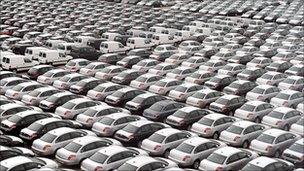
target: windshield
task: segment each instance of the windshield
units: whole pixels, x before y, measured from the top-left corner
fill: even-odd
[[[107,88],[103,86],[98,86],[93,89],[95,91],[102,92]]]
[[[270,144],[272,144],[274,142],[275,138],[275,137],[265,134],[262,134],[256,138],[258,139],[256,140]]]
[[[297,80],[289,78],[287,78],[282,82],[290,84],[294,84]]]
[[[203,98],[207,95],[201,92],[196,92],[192,97],[201,99],[205,99]]]
[[[159,81],[155,83],[155,85],[161,87],[165,87],[167,83],[168,82],[163,81]]]
[[[227,131],[235,134],[241,134],[244,128],[239,127],[234,125],[230,125],[232,126],[228,127],[229,128],[225,130]]]
[[[252,111],[250,112],[254,111],[255,107],[255,106],[247,104],[244,104],[240,109],[247,111]]]
[[[105,125],[111,125],[115,120],[111,118],[107,117],[105,117],[100,120],[98,121],[101,123]]]
[[[141,82],[144,82],[149,78],[142,76],[140,77],[139,77],[135,80]]]
[[[227,105],[229,102],[229,100],[224,98],[220,98],[216,100],[215,103],[222,104],[223,105]]]
[[[109,156],[106,155],[98,152],[99,153],[96,153],[92,156],[90,158],[91,160],[96,162],[99,163],[104,163],[107,159]]]
[[[152,141],[154,142],[161,143],[162,143],[166,137],[162,135],[160,135],[156,133],[153,134],[147,139]]]
[[[70,77],[66,76],[62,77],[59,79],[59,80],[63,82],[68,82],[70,79]]]
[[[164,107],[164,106],[157,103],[153,105],[150,107],[151,110],[156,111],[161,111]]]
[[[34,123],[32,124],[27,128],[29,129],[36,132],[41,128],[44,126],[38,123]]]
[[[62,105],[62,107],[66,109],[71,109],[77,104],[70,102],[68,102]]]
[[[122,129],[123,130],[127,132],[132,133],[137,132],[135,131],[139,128],[131,124],[128,124],[127,126]]]
[[[304,145],[298,144],[296,143],[294,144],[289,148],[290,150],[298,152],[303,154],[304,152]]]
[[[202,118],[202,119],[198,121],[198,123],[203,125],[210,126],[213,124],[214,120],[207,118],[203,117],[205,118]]]
[[[223,164],[225,162],[226,158],[225,156],[215,153],[213,153],[206,159],[208,160],[215,163],[219,164]]]
[[[68,151],[76,153],[82,146],[81,145],[74,142],[72,142],[70,143],[63,148],[67,150],[68,150]]]
[[[12,115],[12,116],[8,118],[8,121],[15,123],[17,123],[23,118],[17,115]]]
[[[189,113],[179,110],[173,114],[173,116],[181,118],[185,118],[188,114]]]
[[[238,83],[233,83],[229,85],[230,88],[234,88],[237,89],[241,87],[242,85]]]
[[[121,171],[135,171],[139,168],[135,166],[127,163],[125,163],[116,170]]]
[[[282,119],[284,115],[284,113],[281,113],[276,111],[272,111],[272,112],[268,114],[268,116],[274,118],[278,119]]]
[[[186,143],[183,143],[177,147],[176,150],[186,153],[190,154],[193,150],[195,147],[195,146],[190,145]]]
[[[112,96],[120,98],[121,97],[126,93],[119,91],[115,92],[110,96]]]
[[[50,71],[51,72],[46,72],[46,73],[42,75],[46,77],[51,77],[54,73]]]
[[[263,74],[261,78],[265,79],[270,80],[274,77],[273,76],[268,74],[264,74],[264,76]]]
[[[96,65],[94,64],[89,64],[84,68],[89,69],[94,69]]]
[[[139,104],[141,104],[145,99],[145,98],[139,96],[135,97],[133,100],[132,98],[132,102]]]
[[[176,88],[175,87],[175,91],[184,92],[188,91],[187,90],[187,87],[179,86]]]
[[[75,66],[76,64],[77,63],[73,61],[70,61],[65,65],[70,66]]]
[[[18,91],[22,90],[23,86],[19,85],[17,85],[13,87],[12,90]]]
[[[54,140],[57,136],[54,135],[50,133],[48,133],[44,135],[39,139],[41,140],[45,142],[46,142],[50,143],[54,141]]]

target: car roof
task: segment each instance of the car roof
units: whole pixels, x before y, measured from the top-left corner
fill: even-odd
[[[156,123],[151,121],[145,120],[139,120],[134,122],[128,123],[134,125],[135,126],[140,127],[147,124]]]
[[[184,87],[189,88],[193,86],[200,86],[198,84],[192,83],[184,83],[180,85],[178,85]]]
[[[205,117],[204,115],[204,118],[208,118],[214,120],[220,119],[221,118],[226,117],[228,116],[218,113],[213,113],[209,114],[208,113]]]
[[[292,79],[296,80],[303,79],[303,77],[295,75],[293,75],[291,76],[286,77]],[[303,66],[302,65],[302,67],[303,67]]]
[[[189,138],[182,143],[186,143],[191,145],[196,146],[197,146],[206,142],[210,142],[210,140],[205,138],[199,137],[193,137]]]
[[[109,115],[104,116],[107,117],[117,120],[116,119],[122,118],[127,116],[131,116],[131,115],[126,113],[120,112],[118,113],[111,114]]]
[[[242,84],[247,83],[252,81],[242,80],[237,80],[232,83]]]
[[[265,134],[270,135],[276,137],[277,137],[283,134],[287,133],[287,131],[282,130],[274,128],[267,130],[262,133]]]
[[[148,92],[146,92],[144,93],[139,95],[136,97],[141,97],[146,99],[147,98],[154,96],[158,96],[156,94]]]
[[[159,76],[159,75],[148,73],[141,75],[143,77],[149,78]]]
[[[278,107],[273,110],[279,112],[283,113],[287,113],[291,111],[294,111],[295,109],[287,107],[284,107],[280,106],[282,107]]]
[[[79,73],[71,73],[66,75],[63,77],[68,77],[72,78],[72,77],[85,76]]]
[[[103,105],[97,105],[89,108],[89,109],[93,109],[99,111],[106,109],[112,108],[116,108],[115,107],[107,105],[101,104]]]
[[[48,132],[49,133],[53,134],[51,135],[59,136],[64,134],[67,133],[77,130],[69,127],[59,127],[61,128],[57,128]]]
[[[101,141],[102,139],[98,137],[92,136],[83,136],[85,137],[81,137],[74,140],[72,141],[74,142],[81,145],[85,145],[89,143],[97,141]]]
[[[274,88],[275,86],[263,84],[264,85],[259,85],[256,87],[254,88],[258,88],[265,89]]]
[[[268,71],[264,74],[272,75],[276,75],[281,74],[283,73],[272,71]]]
[[[72,59],[71,61],[75,62],[78,63],[76,62],[89,61],[87,59],[81,58],[75,58],[77,59]]]
[[[53,69],[49,71],[48,72],[56,73],[61,72],[67,71],[66,70],[59,68],[55,68],[57,69]]]
[[[126,163],[128,163],[134,166],[140,167],[141,166],[147,164],[151,162],[156,161],[156,159],[149,156],[138,156],[136,157],[135,157],[127,161]]]
[[[173,128],[164,128],[155,132],[156,133],[167,137],[173,134],[180,133],[181,131],[177,129]]]
[[[7,168],[11,168],[18,165],[29,162],[33,161],[29,159],[31,158],[29,158],[24,156],[14,156],[16,157],[12,157],[1,161],[1,165]]]
[[[236,153],[241,152],[241,150],[236,148],[227,146],[228,147],[223,147],[219,149],[218,149],[215,151],[213,152],[215,153],[223,155],[228,157],[229,156],[230,156]]]
[[[256,158],[249,162],[251,164],[262,167],[263,168],[272,163],[277,162],[277,160],[273,158],[263,156],[259,156],[261,157]]]
[[[110,157],[115,154],[123,151],[130,151],[126,148],[121,146],[116,145],[113,145],[106,147],[99,150],[98,152],[106,155]]]
[[[239,98],[240,96],[230,94],[226,95],[225,95],[219,98],[222,98],[230,100],[235,98]]]
[[[7,104],[1,105],[0,108],[2,110],[6,110],[17,107],[27,107],[16,103],[9,103]]]
[[[242,128],[246,128],[252,125],[256,125],[256,123],[250,121],[242,120],[243,121],[238,121],[233,123],[234,126],[237,126]]]
[[[232,77],[228,75],[223,75],[221,74],[219,75],[214,76],[221,79],[223,78]]]
[[[9,82],[17,80],[25,80],[23,78],[17,77],[6,77],[8,78],[1,79],[1,81],[5,81]]]
[[[24,82],[17,85],[25,87],[27,86],[36,85],[42,85],[40,83],[31,81],[29,82]]]
[[[39,120],[38,120],[33,123],[38,123],[42,125],[44,125],[52,122],[59,121],[63,121],[61,119],[55,118],[47,118]]]
[[[129,87],[125,87],[118,90],[119,91],[125,93],[130,91],[139,90],[134,88]]]
[[[68,95],[73,95],[73,93],[66,91],[58,93],[52,95],[52,96],[59,97],[65,96]]]
[[[110,69],[123,68],[123,67],[115,65],[111,65],[106,67],[108,69]]]
[[[189,113],[195,110],[202,110],[200,108],[191,106],[188,106],[184,107],[180,109],[179,110],[179,111],[183,111],[184,112]]]
[[[291,90],[287,89],[289,90],[283,90],[279,92],[282,93],[290,95],[297,93],[301,93],[301,92],[293,90]]]
[[[73,103],[77,104],[85,102],[93,101],[91,99],[85,98],[77,98],[75,99],[74,99],[67,101]]]
[[[90,77],[82,80],[80,81],[85,82],[87,83],[91,81],[93,81],[100,80],[94,77]]]
[[[179,80],[171,78],[164,78],[158,81],[170,82],[175,81],[179,81]]]

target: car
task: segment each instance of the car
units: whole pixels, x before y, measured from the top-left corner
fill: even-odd
[[[22,146],[24,145],[24,141],[20,138],[15,136],[7,135],[0,135],[0,145],[3,146],[8,146],[13,147],[18,146]]]
[[[249,62],[246,64],[246,67],[250,68],[251,67],[260,68],[264,68],[273,62],[272,61],[272,60],[268,58],[264,57],[256,57],[254,58]]]
[[[28,141],[32,141],[38,138],[39,138],[49,131],[50,131],[57,128],[64,127],[68,127],[75,128],[80,127],[80,124],[68,120],[64,120],[56,118],[43,118],[45,119],[41,119],[34,122],[27,127],[22,129],[20,132],[19,136],[23,139]]]
[[[186,78],[188,76],[189,76],[197,70],[191,67],[179,66],[181,67],[178,67],[167,73],[166,76],[168,78],[170,78],[182,80]]]
[[[28,70],[27,75],[28,75],[30,79],[37,79],[38,76],[42,75],[47,72],[53,69],[54,69],[54,67],[50,65],[39,65],[35,66]]]
[[[190,128],[193,123],[199,120],[206,115],[210,113],[209,111],[195,107],[189,106],[188,106],[180,109],[179,109],[171,115],[167,117],[166,121],[165,122],[172,127],[174,127],[180,129]]]
[[[103,55],[99,56],[98,61],[114,65],[115,64],[122,59],[123,59],[123,56],[117,53],[108,53],[106,54],[101,54]]]
[[[90,135],[91,136],[97,136],[92,132],[85,130],[76,129],[68,127],[61,127],[53,130],[49,131],[42,136],[38,139],[34,140],[31,146],[31,148],[34,152],[40,156],[45,156],[54,155],[58,149],[63,147],[68,144],[75,139],[81,137]]]
[[[135,56],[139,56],[143,58],[148,58],[150,56],[151,52],[149,49],[146,49],[143,48],[139,49],[133,49],[128,52],[127,55],[130,56],[134,55]]]
[[[246,99],[249,100],[257,100],[261,101],[270,102],[270,99],[276,96],[280,91],[280,89],[275,86],[269,85],[258,85],[246,94]]]
[[[270,128],[268,128],[268,127],[258,123],[256,123],[249,121],[237,121],[239,122],[235,122],[231,125],[225,130],[221,132],[219,139],[227,144],[231,146],[240,146],[244,148],[248,148],[250,144],[251,141],[257,137],[264,131]]]
[[[76,58],[78,59],[73,59],[68,62],[65,66],[65,68],[67,71],[74,72],[78,71],[82,68],[87,66],[90,62],[89,60],[81,58]]]
[[[168,168],[177,167],[177,164],[174,162],[170,160],[163,158],[155,158],[148,156],[137,156],[127,161],[118,168],[117,171],[123,171],[127,170],[130,171],[145,170],[149,169],[154,170],[162,170]]]
[[[260,101],[249,101],[236,110],[234,116],[241,119],[250,121],[254,122],[259,123],[261,122],[263,117],[269,114],[273,110],[274,106],[268,103]]]
[[[38,120],[46,118],[56,117],[56,115],[33,110],[28,110],[20,112],[19,112],[2,121],[1,124],[0,129],[10,134],[18,134],[20,131],[22,129],[29,126],[29,125]]]
[[[190,76],[185,77],[185,81],[191,83],[199,84],[203,84],[207,81],[209,80],[216,75],[215,73],[207,71],[198,70],[194,72],[189,75]]]
[[[122,88],[113,93],[114,94],[109,95],[105,98],[105,102],[113,106],[123,106],[129,101],[135,97],[139,95],[145,93],[141,90],[135,89],[134,88],[126,87],[127,88]]]
[[[99,79],[107,80],[111,80],[113,77],[126,70],[126,69],[120,66],[113,65],[109,65],[111,66],[106,67],[101,70],[97,72],[96,71],[95,77]]]
[[[11,89],[16,86],[22,83],[29,82],[31,81],[29,80],[18,77],[12,76],[13,77],[9,77],[2,79],[1,78],[0,85],[0,94],[4,94],[3,95],[5,94],[7,90]]]
[[[53,87],[40,87],[42,88],[38,88],[32,91],[27,94],[23,95],[21,101],[27,105],[38,106],[41,101],[44,100],[50,96],[57,93],[61,92],[61,91]]]
[[[95,76],[96,72],[100,71],[104,68],[110,66],[109,64],[102,62],[92,62],[90,63],[84,67],[82,68],[80,68],[79,73],[84,75],[91,76]]]
[[[279,92],[275,97],[271,98],[270,103],[276,106],[283,106],[287,107],[296,108],[296,107],[299,103],[303,102],[303,93],[299,92],[300,91],[290,90],[283,90]]]
[[[149,154],[155,156],[163,156],[166,158],[170,155],[170,150],[175,148],[181,143],[185,140],[195,135],[196,134],[191,134],[190,132],[178,130],[179,129],[169,128],[164,128],[162,129],[157,131],[147,138],[143,140],[140,146],[141,149],[148,151]]]
[[[253,68],[247,68],[245,69],[241,72],[237,74],[237,78],[239,79],[251,81],[255,81],[256,79],[260,77],[267,72],[266,71],[265,69],[252,67]]]
[[[299,166],[303,165],[304,160],[303,159],[303,138],[298,140],[297,141],[285,150],[284,150],[282,154],[282,158],[290,162],[296,164],[294,165]]]
[[[15,100],[21,100],[23,96],[24,95],[34,90],[35,89],[40,88],[45,86],[41,84],[36,82],[23,82],[25,83],[21,83],[15,86],[11,89],[9,89],[5,92],[5,96]]]
[[[121,146],[120,142],[114,139],[108,138],[101,138],[94,136],[86,136],[78,138],[77,138],[72,141],[62,148],[61,148],[57,151],[55,155],[56,161],[65,165],[76,165],[80,164],[81,161],[93,155],[101,149],[112,145],[117,145]]]
[[[116,63],[116,65],[118,65],[126,68],[130,68],[134,65],[138,63],[138,62],[142,60],[142,57],[138,56],[128,56],[126,57],[125,57]]]
[[[253,89],[253,88],[257,86],[257,84],[253,82],[245,80],[237,80],[233,82],[223,89],[223,92],[227,94],[232,94],[242,96],[246,95],[247,93],[248,92]]]
[[[230,84],[234,81],[236,81],[236,78],[232,76],[226,75],[216,75],[209,80],[205,82],[204,86],[206,86],[210,88],[211,89],[218,90],[218,91],[222,90],[222,89]]]
[[[147,138],[157,131],[167,127],[165,124],[157,122],[154,122],[146,120],[140,120],[132,122],[129,123],[124,127],[116,132],[115,131],[114,138],[124,143],[125,144],[134,144],[140,146],[143,140]]]
[[[97,86],[105,82],[104,80],[97,79],[93,77],[89,78],[88,78],[81,80],[74,85],[71,85],[69,89],[70,92],[77,94],[86,95],[89,90],[93,89]]]
[[[170,72],[176,68],[177,68],[177,65],[169,63],[163,62],[164,63],[160,63],[155,66],[147,71],[149,72],[147,73],[156,74],[162,76],[163,76]]]
[[[284,74],[291,75],[295,75],[304,77],[304,65],[302,64],[295,64],[293,65],[288,69],[284,72]]]
[[[208,61],[199,66],[199,70],[200,69],[205,71],[216,72],[220,69],[224,67],[227,63],[225,61],[221,60],[208,60]]]
[[[81,96],[73,94],[69,92],[61,92],[52,95],[46,99],[41,101],[39,104],[39,108],[40,108],[45,111],[54,112],[57,107],[62,105],[68,101],[72,99],[80,98]]]
[[[152,68],[158,64],[160,63],[160,62],[154,59],[144,59],[142,60],[136,64],[132,66],[131,70],[132,69],[133,69],[145,72]]]
[[[71,49],[69,55],[71,55],[74,59],[79,58],[83,58],[89,60],[97,60],[99,55],[101,54],[93,47],[89,46],[75,45],[77,46],[71,46]]]
[[[123,88],[123,86],[110,82],[107,82],[100,84],[96,86],[96,87],[92,89],[87,92],[87,97],[89,97],[94,100],[97,100],[104,101],[107,96],[112,94],[118,90],[122,88]]]
[[[148,90],[153,93],[154,93],[162,95],[166,95],[169,91],[174,89],[178,86],[182,84],[182,81],[174,79],[164,78],[151,85]]]
[[[245,102],[246,104],[246,100],[244,97],[235,95],[225,95],[219,98],[215,101],[210,104],[209,109],[213,111],[222,113],[226,114],[233,115],[235,110],[242,106]]]
[[[81,164],[81,169],[84,170],[101,170],[99,169],[107,170],[116,169],[130,159],[139,156],[147,156],[148,154],[144,151],[140,149],[136,148],[128,148],[115,145],[111,145],[113,146],[106,147],[100,150],[96,153],[92,155],[92,156],[84,160]]]
[[[191,165],[194,169],[198,169],[201,161],[202,160],[206,158],[217,149],[223,147],[228,146],[224,143],[216,140],[211,140],[200,137],[190,137],[190,138],[184,141],[179,145],[175,148],[171,150],[169,155],[168,158],[175,162],[179,165],[183,167],[191,167]]]
[[[23,156],[34,157],[35,154],[30,150],[26,148],[20,147],[14,147],[0,146],[1,148],[0,153],[1,157],[1,161],[12,157],[19,156]]]
[[[130,113],[130,112],[126,110],[121,108],[113,107],[106,105],[96,105],[98,106],[94,106],[90,107],[82,113],[81,113],[76,117],[76,121],[82,124],[83,127],[87,127],[88,128],[92,127],[93,124],[105,116],[115,113],[119,113],[122,112],[126,113]]]
[[[16,156],[3,160],[1,163],[0,167],[4,169],[3,170],[7,171],[10,170],[16,170],[14,169],[21,170],[35,170],[41,168],[50,168],[55,169],[59,167],[58,164],[50,159],[38,157],[32,157],[20,156]]]
[[[211,103],[215,101],[220,97],[224,95],[224,94],[218,91],[210,89],[203,89],[196,92],[192,95],[187,98],[186,103],[190,105],[202,108],[208,108],[210,104]]]
[[[278,88],[282,89],[280,90],[284,90],[288,89],[301,91],[304,87],[304,77],[299,76],[295,76],[293,75],[288,77],[278,84]]]
[[[134,80],[144,74],[143,72],[137,70],[129,69],[124,71],[123,71],[117,75],[113,77],[111,81],[118,84],[122,84],[126,85],[130,84],[130,82]]]
[[[292,124],[290,127],[289,131],[296,134],[303,136],[304,134],[304,130],[303,132],[304,128],[303,130],[304,124],[304,119],[302,116],[297,122]]]
[[[205,159],[201,161],[200,165],[199,170],[238,170],[242,168],[249,162],[254,159],[258,157],[258,154],[252,151],[244,149],[239,149],[232,147],[223,147],[221,148],[216,150]]]
[[[272,127],[287,130],[289,130],[291,124],[296,123],[301,117],[302,113],[294,109],[286,107],[277,107],[267,115],[263,117],[262,122],[263,124],[268,125]]]
[[[14,77],[18,77],[18,74],[15,73],[10,71],[0,71],[0,78],[1,80],[7,78]]]
[[[188,97],[192,95],[197,91],[203,89],[203,86],[197,84],[191,83],[185,83],[176,87],[175,89],[171,90],[170,91],[168,95],[170,97],[177,101],[184,102],[185,102]]]
[[[292,64],[286,61],[276,61],[274,62],[264,68],[268,71],[282,72],[283,73],[292,66]]]
[[[158,75],[154,74],[146,73],[148,74],[144,74],[140,76],[134,80],[130,82],[130,86],[137,89],[144,90],[148,89],[150,85],[154,85],[153,84],[161,79],[162,79],[162,77]]]
[[[288,171],[292,171],[294,169],[294,165],[290,162],[277,158],[273,158],[262,156],[261,156],[254,159],[245,165],[241,170],[242,171],[250,171],[259,169],[260,170],[268,170],[272,168],[280,170],[280,169]]]
[[[132,122],[140,120],[145,120],[145,118],[135,115],[130,115],[129,113],[123,112],[125,113],[119,112],[117,113],[115,113],[107,115],[103,117],[94,123],[92,127],[92,131],[98,135],[108,137],[114,135],[114,134],[117,130],[121,129],[129,123]]]
[[[87,98],[77,98],[68,101],[61,106],[57,107],[55,111],[55,114],[60,116],[65,119],[76,119],[78,114],[79,114],[85,111],[89,108],[95,106],[104,104],[104,103],[97,101],[92,100]]]
[[[275,86],[286,78],[286,75],[285,74],[273,71],[269,71],[267,72],[261,76],[262,77],[257,78],[256,83],[260,85],[266,84],[269,85],[275,85]]]
[[[51,85],[52,85],[54,81],[59,79],[64,76],[70,74],[70,72],[64,69],[57,68],[59,69],[55,69],[48,71],[42,75],[38,76],[37,78],[37,82],[44,84]]]
[[[239,73],[246,68],[246,66],[241,64],[231,63],[229,63],[222,68],[218,70],[218,74],[224,75],[228,75],[235,76]]]
[[[261,155],[272,157],[276,157],[276,158],[280,157],[282,152],[289,146],[293,144],[295,142],[300,139],[300,136],[286,131],[274,128],[273,129],[269,129],[265,131],[255,139],[251,141],[250,145],[250,149],[255,151]]]
[[[8,103],[10,104],[1,105],[0,108],[0,121],[2,121],[14,115],[15,114],[20,112],[32,110],[39,111],[41,112],[41,109],[32,107],[31,106],[27,106],[15,103]]]
[[[202,64],[207,61],[207,59],[203,57],[199,56],[193,56],[191,57],[185,61],[181,63],[181,66],[185,66],[195,68],[197,68]]]
[[[190,58],[190,55],[189,54],[181,53],[176,53],[172,55],[168,58],[166,59],[165,60],[166,63],[171,63],[176,65],[180,65],[181,63],[185,61],[189,58]]]
[[[69,90],[70,87],[80,81],[88,78],[89,77],[78,73],[72,73],[70,74],[65,75],[57,80],[54,80],[53,85],[55,87],[61,90]]]

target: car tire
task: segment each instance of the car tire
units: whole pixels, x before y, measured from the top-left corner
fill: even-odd
[[[280,158],[281,153],[280,150],[276,150],[278,151],[275,151],[274,156],[276,158]]]
[[[214,139],[218,139],[219,137],[219,133],[217,132],[215,132],[212,137]]]
[[[229,111],[228,115],[231,116],[233,116],[234,112],[233,111]]]
[[[245,140],[242,145],[242,148],[248,148],[249,146],[249,141],[247,140]]]
[[[200,165],[200,160],[198,159],[194,161],[193,166],[194,169],[198,169]]]
[[[137,144],[138,147],[140,148],[142,144],[142,141],[139,141]]]
[[[283,130],[288,131],[289,129],[289,125],[287,123],[283,128]]]
[[[261,121],[260,117],[256,117],[254,121],[254,122],[259,123],[261,123]]]
[[[166,149],[164,153],[164,157],[167,158],[168,158],[168,157],[170,153],[170,149]]]

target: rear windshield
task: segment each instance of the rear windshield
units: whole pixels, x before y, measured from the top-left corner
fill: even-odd
[[[190,145],[186,143],[183,143],[177,147],[176,150],[181,151],[185,153],[186,153],[190,154],[193,150],[195,147],[195,146]]]
[[[206,159],[208,160],[215,163],[219,164],[223,164],[225,162],[226,158],[225,156],[215,153],[213,153]]]
[[[198,121],[198,123],[203,125],[210,126],[213,124],[214,120],[207,118],[202,118],[202,119]]]
[[[229,127],[228,128],[226,131],[236,134],[241,134],[244,128],[239,127],[234,125],[232,125]]]
[[[39,139],[41,140],[45,142],[46,142],[50,143],[54,141],[54,140],[57,136],[54,135],[50,133],[48,133],[44,135]]]
[[[111,118],[107,117],[105,117],[100,120],[98,121],[101,123],[105,125],[111,125],[115,120]]]
[[[74,142],[72,142],[70,143],[63,148],[71,152],[75,152],[76,153],[81,147],[81,145]]]
[[[148,139],[154,142],[161,143],[163,142],[166,137],[162,135],[155,133],[148,138]]]
[[[275,137],[265,134],[261,134],[258,138],[257,136],[257,140],[263,142],[270,144],[272,144],[274,142],[275,138]]]
[[[92,156],[90,158],[91,160],[96,162],[99,163],[104,163],[107,159],[109,156],[106,155],[98,152],[99,153],[96,153]]]

